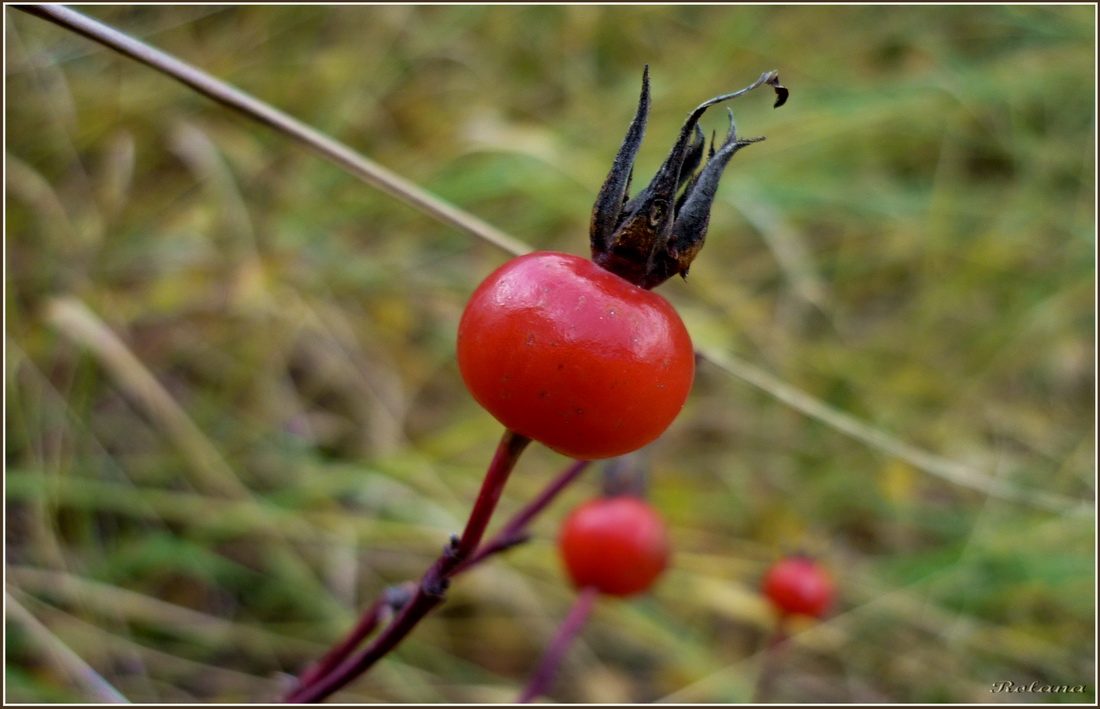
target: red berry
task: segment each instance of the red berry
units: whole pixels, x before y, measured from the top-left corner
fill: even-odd
[[[670,552],[666,527],[656,511],[643,500],[630,496],[594,499],[576,508],[563,522],[559,539],[559,548],[565,567],[577,588],[594,587],[603,593],[616,596],[628,596],[648,590],[666,567]]]
[[[684,405],[694,377],[694,351],[688,332],[674,309],[663,297],[639,287],[581,257],[557,252],[539,252],[515,258],[495,271],[474,291],[460,321],[457,346],[458,365],[465,383],[476,400],[505,426],[572,458],[601,460],[634,451],[653,441],[669,426]]]
[[[816,617],[821,617],[832,602],[833,596],[833,588],[831,580],[824,570],[810,558],[799,556],[793,556],[782,560],[774,564],[767,572],[762,583],[763,593],[779,611],[785,614],[798,614]]]

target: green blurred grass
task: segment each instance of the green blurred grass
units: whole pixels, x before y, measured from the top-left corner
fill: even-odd
[[[784,663],[776,700],[799,702],[1093,701],[1095,694],[1094,377],[1095,9],[1087,6],[415,7],[87,7],[87,11],[291,113],[535,247],[585,253],[588,211],[634,109],[642,64],[651,64],[653,108],[637,176],[652,174],[692,106],[777,68],[793,96],[778,112],[762,93],[732,103],[741,133],[769,137],[732,161],[713,212],[709,241],[688,282],[664,285],[700,345],[753,365],[872,428],[1021,489],[1056,494],[1060,510],[1008,500],[945,481],[704,363],[683,416],[652,449],[652,494],[672,526],[678,557],[662,585],[646,599],[601,605],[563,669],[553,697],[560,701],[748,702],[770,618],[753,590],[765,565],[784,549],[818,552],[837,575],[842,597],[832,618],[799,634]],[[279,694],[277,672],[297,673],[385,586],[418,576],[464,519],[500,429],[463,391],[453,359],[454,330],[466,295],[506,254],[439,225],[166,78],[41,21],[7,8],[6,467],[8,593],[46,629],[8,620],[9,701],[91,701],[87,686],[55,661],[64,646],[132,701],[266,701]],[[538,521],[534,542],[458,581],[448,603],[373,673],[340,696],[345,702],[510,702],[571,602],[551,547],[557,519],[596,488],[593,475]],[[523,460],[502,501],[502,516],[536,493],[566,461],[538,448]],[[991,695],[992,683],[1087,685],[1087,695]],[[100,326],[115,332],[136,359],[113,359],[95,348]],[[142,385],[152,375],[179,409],[167,412]],[[718,111],[704,125],[722,130]]]

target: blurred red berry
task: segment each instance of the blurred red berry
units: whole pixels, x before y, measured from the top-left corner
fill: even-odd
[[[619,496],[592,500],[576,508],[563,523],[559,539],[559,547],[566,569],[577,588],[594,587],[606,594],[623,597],[633,595],[649,589],[666,567],[670,553],[666,527],[656,511],[645,501],[632,496]]]
[[[762,584],[763,593],[780,612],[786,615],[804,615],[820,618],[832,603],[834,591],[831,580],[826,572],[812,559],[802,556],[794,556],[776,562],[765,574]]]

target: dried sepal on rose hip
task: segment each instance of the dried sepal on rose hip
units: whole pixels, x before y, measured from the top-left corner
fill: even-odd
[[[765,73],[753,84],[736,92],[715,97],[699,105],[688,117],[675,144],[648,186],[632,199],[628,195],[635,159],[645,133],[650,97],[647,65],[637,112],[597,199],[591,219],[590,236],[593,259],[603,267],[645,288],[653,288],[674,275],[686,276],[692,262],[702,248],[709,222],[710,212],[721,176],[730,159],[739,149],[765,138],[742,139],[738,137],[731,112],[727,136],[717,148],[713,140],[703,169],[695,173],[703,159],[705,138],[697,123],[708,107],[744,94],[763,85],[773,86],[777,94],[775,107],[783,106],[788,96],[788,90],[781,86],[776,72]]]
[[[813,559],[804,555],[795,555],[777,561],[766,572],[761,585],[762,591],[765,596],[782,616],[802,615],[817,618],[822,617],[832,604],[834,595],[834,587],[831,578],[822,566]]]
[[[730,135],[712,153],[697,176],[692,174],[703,160],[704,142],[696,124],[706,108],[766,84],[775,87],[781,104],[787,95],[773,71],[743,90],[704,101],[689,117],[674,148],[650,185],[631,201],[627,195],[632,167],[644,130],[649,100],[648,66],[638,111],[597,200],[590,225],[593,262],[565,253],[539,252],[518,257],[493,272],[472,294],[459,324],[457,351],[460,372],[473,397],[507,428],[578,460],[610,458],[640,449],[663,433],[683,408],[694,377],[694,350],[687,330],[669,302],[648,290],[677,273],[684,274],[702,245],[719,177],[732,154],[753,140],[738,140],[731,124]]]
[[[592,587],[607,595],[622,597],[634,595],[649,590],[669,564],[670,545],[666,526],[657,511],[645,501],[631,494],[593,499],[580,505],[567,516],[561,527],[558,544],[564,567],[577,589]]]

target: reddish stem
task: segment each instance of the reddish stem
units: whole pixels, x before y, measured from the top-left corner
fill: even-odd
[[[384,617],[405,605],[411,597],[415,587],[411,582],[400,586],[388,588],[364,613],[346,637],[336,645],[320,660],[301,675],[299,679],[299,687],[308,686],[331,672],[338,666],[368,637],[372,634]]]
[[[770,702],[778,672],[781,653],[788,638],[788,614],[781,613],[769,638],[767,647],[765,648],[753,703],[761,704]]]
[[[477,549],[507,480],[521,453],[531,441],[525,437],[506,429],[490,465],[462,536],[450,545],[423,576],[415,594],[394,619],[370,644],[357,654],[345,660],[329,672],[307,684],[303,683],[284,698],[286,703],[312,703],[322,701],[363,673],[400,643],[424,616],[443,601],[450,577],[462,561]]]
[[[492,460],[460,541],[453,551],[452,557],[455,561],[451,568],[475,552],[479,545],[504,488],[505,483],[520,455],[531,441],[531,439],[506,429]]]
[[[498,553],[525,541],[526,537],[525,529],[532,519],[542,512],[556,496],[577,478],[587,467],[591,461],[578,460],[569,466],[533,500],[502,527],[498,533],[478,549],[474,555],[460,564],[453,573],[458,574],[479,563],[492,554]]]
[[[567,468],[533,500],[502,527],[496,535],[479,547],[473,555],[458,565],[450,574],[451,578],[480,563],[493,554],[499,553],[525,541],[527,536],[524,530],[529,523],[549,505],[552,500],[584,471],[591,461],[576,461]],[[381,615],[388,609],[400,608],[411,595],[412,590],[399,587],[388,590],[387,595],[400,589],[405,591],[405,597],[396,602],[387,598],[380,599],[367,610],[350,633],[321,660],[301,675],[297,691],[315,682],[332,671],[352,653],[376,628]]]
[[[517,703],[529,703],[548,689],[569,646],[584,624],[594,605],[600,592],[594,587],[590,586],[581,590],[573,606],[544,655],[537,670],[517,700]]]

